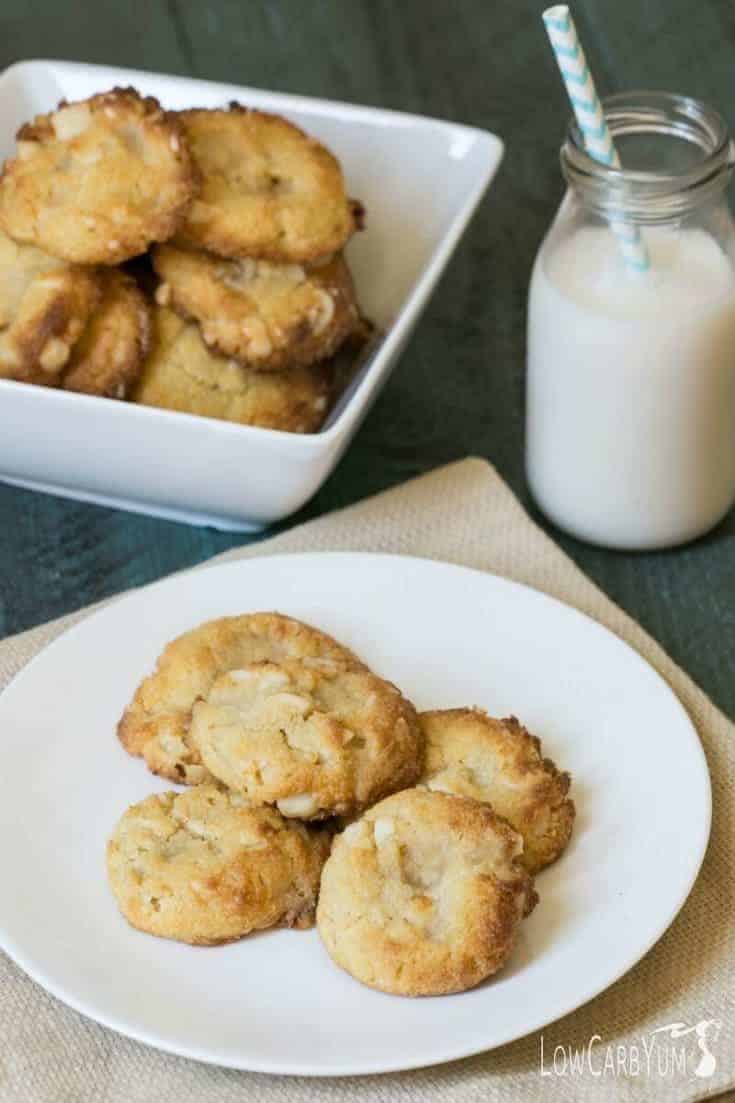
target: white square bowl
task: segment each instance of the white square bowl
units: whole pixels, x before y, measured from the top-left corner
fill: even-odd
[[[157,74],[67,62],[36,60],[17,63],[0,75],[0,157],[12,154],[17,127],[36,113],[52,109],[61,98],[74,100],[117,85],[132,85],[171,108],[224,106],[231,100],[285,115],[327,144],[343,163],[349,194],[361,200],[367,208],[367,231],[355,236],[347,250],[362,308],[384,333],[319,432],[303,435],[240,425],[128,403],[0,380],[0,479],[18,485],[103,504],[226,529],[252,529],[283,518],[304,505],[331,473],[389,375],[502,157],[503,143],[491,133],[444,121],[364,107]]]

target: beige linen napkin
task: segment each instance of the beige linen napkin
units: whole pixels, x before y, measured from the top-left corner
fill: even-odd
[[[101,1028],[52,999],[0,954],[0,1100],[4,1103],[224,1103],[239,1101],[311,1103],[492,1103],[496,1101],[568,1100],[695,1100],[735,1087],[735,923],[732,913],[735,840],[735,728],[648,635],[597,588],[530,519],[497,474],[482,460],[466,460],[259,544],[226,553],[220,560],[308,550],[357,550],[411,554],[480,568],[535,586],[593,616],[635,647],[674,688],[699,729],[714,784],[714,818],[711,842],[699,880],[676,922],[641,963],[602,996],[544,1030],[545,1077],[541,1075],[539,1034],[475,1058],[404,1074],[334,1080],[272,1077],[215,1068],[160,1053]],[[647,1069],[644,1045],[654,1028],[676,1021],[692,1026],[705,1019],[721,1021],[719,1036],[707,1035],[717,1065],[710,1078],[697,1078],[690,1070],[696,1062],[696,1037],[690,1034],[681,1040],[694,1056],[688,1071]],[[0,688],[40,649],[88,609],[0,643]],[[609,1045],[625,1047],[627,1076],[618,1059],[614,1073],[550,1076],[554,1046],[584,1050],[593,1035],[600,1036],[592,1065],[600,1073]],[[660,784],[666,786],[666,768],[662,762]],[[633,1049],[640,1060],[634,1075]]]

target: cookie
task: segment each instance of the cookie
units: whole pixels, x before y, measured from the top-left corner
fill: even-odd
[[[139,382],[132,395],[134,401],[146,405],[249,425],[300,433],[316,432],[322,424],[328,412],[334,388],[334,370],[330,363],[293,368],[283,372],[258,372],[235,361],[217,356],[208,349],[196,324],[186,322],[167,308],[156,306],[153,312],[153,344]]]
[[[17,156],[7,161],[0,179],[0,224],[13,239],[32,244],[69,262],[116,264],[145,251],[152,242],[166,240],[175,232],[198,188],[198,177],[177,117],[163,111],[155,98],[141,98],[133,88],[113,90],[76,103],[61,103],[54,113],[38,116],[18,132]]]
[[[94,395],[124,399],[138,378],[150,346],[151,329],[149,308],[145,298],[132,277],[117,269],[103,269],[101,273],[102,298],[75,347],[64,372],[61,386],[67,390]]]
[[[262,661],[279,663],[293,659],[314,670],[337,668],[363,669],[363,665],[353,653],[323,632],[299,621],[276,613],[262,612],[222,618],[206,622],[170,642],[159,658],[154,672],[142,681],[118,726],[119,738],[129,753],[143,757],[152,771],[177,782],[196,785],[211,778],[189,736],[192,708],[197,699],[206,697],[218,677],[226,672]]]
[[[422,782],[430,789],[453,793],[488,803],[522,835],[524,840],[523,863],[533,874],[559,857],[569,841],[575,817],[574,805],[568,794],[571,776],[558,770],[551,760],[542,756],[540,740],[524,729],[514,717],[501,720],[492,718],[480,709],[463,708],[421,713],[420,719],[426,740],[426,762]]]
[[[438,995],[463,991],[480,983],[503,966],[512,952],[520,922],[536,903],[531,878],[518,859],[524,845],[520,836],[487,805],[461,797],[412,788],[389,797],[373,807],[336,838],[323,871],[317,914],[318,931],[333,961],[362,983],[389,993],[410,996]]]
[[[0,377],[44,385],[55,386],[100,297],[100,282],[95,270],[65,263],[32,246],[18,244],[0,230]]]
[[[270,808],[252,807],[243,798],[212,786],[199,786],[186,792],[154,794],[129,808],[119,820],[107,846],[108,879],[121,912],[132,926],[155,935],[194,944],[209,945],[238,939],[253,931],[276,925],[306,927],[312,925],[320,874],[331,843],[327,833],[288,822]]]
[[[295,660],[255,662],[219,675],[206,695],[193,706],[190,738],[210,772],[230,788],[258,803],[275,803],[283,815],[309,819],[349,815],[390,793],[414,784],[421,772],[423,739],[414,708],[394,686],[365,669],[353,669],[340,665],[307,667]]]
[[[202,187],[175,239],[181,245],[207,250],[226,257],[252,257],[274,261],[300,263],[318,260],[340,251],[357,226],[355,209],[346,197],[340,164],[325,147],[283,118],[232,104],[229,110],[187,110],[179,115],[202,180]]]
[[[162,281],[155,296],[160,304],[172,306],[181,315],[199,322],[206,345],[221,354],[260,371],[271,371],[298,366],[306,366],[331,356],[359,322],[352,277],[343,258],[339,255],[319,267],[308,269],[296,264],[278,264],[250,259],[227,260],[203,253],[162,244],[153,253],[154,265]]]

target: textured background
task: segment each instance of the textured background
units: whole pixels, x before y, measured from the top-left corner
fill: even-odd
[[[524,327],[526,291],[534,254],[562,193],[557,153],[568,109],[538,17],[544,4],[535,0],[245,0],[96,1],[4,0],[0,17],[0,65],[45,56],[138,67],[431,114],[489,128],[503,135],[508,151],[499,178],[476,217],[392,379],[338,470],[300,516],[315,516],[469,452],[489,458],[519,495],[525,498],[522,462]],[[0,486],[0,635],[15,632],[119,590],[201,560],[243,538],[74,503]],[[735,659],[735,521],[731,516],[713,534],[686,549],[659,554],[631,555],[595,550],[558,535],[565,549],[616,601],[641,622],[724,709],[735,715],[735,681],[729,676]],[[735,46],[735,4],[726,0],[577,0],[574,10],[601,93],[644,86],[685,92],[711,101],[735,125],[732,60]]]

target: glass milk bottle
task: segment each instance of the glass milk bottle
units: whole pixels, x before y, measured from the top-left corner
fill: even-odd
[[[724,195],[732,169],[731,140],[724,120],[705,104],[674,94],[643,92],[611,96],[603,105],[624,170],[598,164],[585,153],[576,123],[571,126],[560,157],[569,190],[536,258],[529,294],[527,371],[526,464],[529,487],[541,510],[558,526],[584,540],[613,548],[648,549],[675,545],[701,535],[718,522],[735,502],[735,226]],[[650,270],[636,273],[625,261],[610,222],[639,229],[650,259]]]

